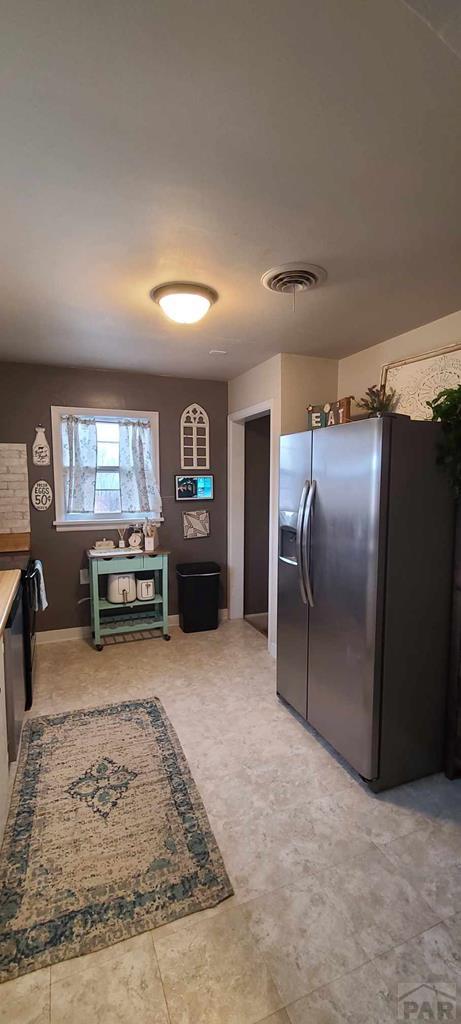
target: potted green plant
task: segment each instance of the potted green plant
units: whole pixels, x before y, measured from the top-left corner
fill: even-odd
[[[432,419],[441,422],[441,431],[442,435],[439,450],[439,461],[446,469],[450,475],[456,499],[461,496],[461,383],[458,387],[443,389],[433,400],[426,402],[432,412]]]
[[[391,388],[386,391],[385,385],[373,385],[368,388],[364,396],[357,404],[358,407],[367,411],[369,417],[379,417],[386,413],[392,412],[397,401],[396,396],[395,389]]]
[[[458,727],[461,721],[461,483],[461,384],[456,387],[443,389],[433,400],[427,403],[432,412],[432,419],[441,423],[441,428],[438,461],[449,474],[456,502],[456,516],[454,562],[452,628],[451,655],[447,715],[447,732],[446,773],[449,778],[454,778],[461,773],[461,740]]]

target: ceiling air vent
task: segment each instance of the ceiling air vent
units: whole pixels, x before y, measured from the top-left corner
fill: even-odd
[[[264,273],[261,279],[263,286],[269,290],[285,294],[292,294],[303,291],[311,290],[324,282],[327,277],[326,271],[318,266],[306,263],[288,263],[272,268]]]

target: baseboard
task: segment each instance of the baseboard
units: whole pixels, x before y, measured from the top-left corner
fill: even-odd
[[[76,640],[88,638],[91,634],[91,629],[89,625],[81,626],[37,632],[36,637],[37,644],[54,643],[59,642]],[[179,626],[179,617],[177,614],[169,615],[168,623],[170,628]],[[221,622],[228,619],[228,609],[219,609],[219,618]]]
[[[79,626],[60,629],[41,631],[36,633],[36,641],[38,645],[42,644],[76,640],[85,638],[91,635],[91,631],[90,626]]]

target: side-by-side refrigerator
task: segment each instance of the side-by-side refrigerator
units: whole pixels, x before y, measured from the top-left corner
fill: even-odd
[[[376,791],[441,770],[443,758],[451,601],[454,503],[447,478],[436,462],[439,425],[391,415],[281,437],[280,457],[277,677],[277,691]]]

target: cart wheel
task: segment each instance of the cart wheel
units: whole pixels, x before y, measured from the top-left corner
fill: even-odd
[[[102,644],[98,644],[97,646],[96,644],[96,650],[100,652],[103,650],[103,646]]]
[[[163,634],[163,639],[166,641],[170,641],[171,638],[170,635],[166,634]]]

